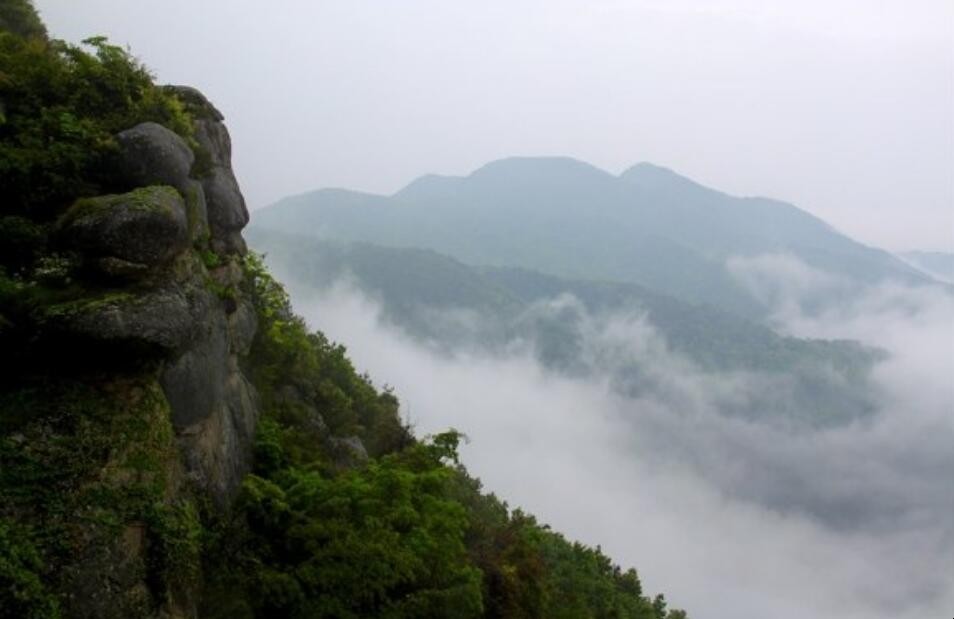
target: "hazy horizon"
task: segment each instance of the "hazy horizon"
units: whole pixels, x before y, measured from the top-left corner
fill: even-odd
[[[871,4],[857,1],[768,8],[747,0],[708,2],[527,2],[462,5],[426,1],[398,6],[356,2],[292,3],[277,10],[241,2],[148,2],[40,0],[37,4],[53,35],[74,41],[99,33],[131,48],[164,82],[193,84],[203,90],[224,113],[235,143],[235,166],[251,208],[258,208],[286,196],[328,186],[390,194],[425,173],[465,175],[489,161],[510,156],[570,156],[615,174],[641,160],[664,166],[711,187],[737,195],[761,195],[793,203],[864,243],[895,250],[954,250],[954,4],[937,1]]]

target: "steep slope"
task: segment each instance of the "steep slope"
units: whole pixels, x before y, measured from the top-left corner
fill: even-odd
[[[22,616],[134,617],[160,610],[178,617],[195,605],[201,505],[228,506],[251,467],[251,445],[259,412],[254,388],[241,369],[256,333],[256,316],[241,265],[245,248],[239,232],[249,218],[231,168],[229,138],[220,113],[195,89],[155,86],[147,72],[120,49],[100,39],[91,40],[92,53],[58,42],[0,32],[0,71],[7,77],[0,91],[6,117],[0,133],[4,202],[0,225],[0,346],[4,351],[0,384],[0,527],[4,534],[3,606]],[[11,555],[33,557],[21,566]]]
[[[613,617],[675,619],[686,615],[644,595],[635,570],[622,570],[600,552],[571,542],[483,491],[458,462],[456,430],[418,442],[400,419],[398,399],[354,371],[342,346],[331,343],[292,313],[286,292],[246,250],[242,232],[249,215],[231,167],[231,143],[221,114],[200,92],[184,86],[157,86],[148,72],[123,50],[95,37],[83,48],[48,39],[28,0],[0,0],[0,274],[0,616],[37,619],[236,617]]]
[[[616,177],[581,162],[566,158],[512,158],[488,164],[466,177],[421,177],[390,198],[328,189],[290,198],[262,210],[254,225],[286,232],[312,230],[314,235],[400,247],[425,247],[473,264],[522,267],[571,278],[631,282],[696,303],[707,303],[752,319],[762,316],[766,308],[734,280],[724,266],[728,257],[788,252],[811,265],[863,285],[891,279],[913,282],[926,280],[922,275],[888,254],[854,242],[807,213],[785,203],[759,198],[736,198],[702,186],[665,169],[642,163]]]

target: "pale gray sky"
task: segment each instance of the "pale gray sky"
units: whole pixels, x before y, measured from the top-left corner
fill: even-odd
[[[569,155],[616,173],[641,160],[664,165],[717,188],[741,195],[766,195],[793,202],[862,241],[892,249],[954,250],[954,3],[947,0],[807,0],[784,2],[749,0],[584,0],[382,1],[349,0],[264,2],[247,0],[35,0],[53,35],[73,41],[98,33],[129,47],[165,82],[191,84],[203,90],[225,114],[235,145],[235,166],[250,206],[261,207],[287,195],[330,185],[390,194],[422,173],[465,174],[490,160],[511,155]]]

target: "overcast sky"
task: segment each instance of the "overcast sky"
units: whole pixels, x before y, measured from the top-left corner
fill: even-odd
[[[446,0],[382,1],[118,0],[35,0],[53,35],[73,41],[98,33],[129,47],[165,82],[192,84],[205,92],[224,113],[233,136],[235,166],[250,206],[255,209],[290,194],[330,185],[390,194],[423,173],[465,174],[491,160],[512,155],[569,155],[616,173],[641,160],[664,165],[711,186],[739,195],[765,195],[794,202],[863,242],[893,249],[954,250],[954,2],[942,0],[764,2],[756,0],[671,1],[569,0],[450,2]]]

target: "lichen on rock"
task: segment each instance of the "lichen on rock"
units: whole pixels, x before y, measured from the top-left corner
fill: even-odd
[[[189,223],[185,205],[180,194],[170,186],[148,186],[124,194],[102,196],[80,199],[57,222],[56,234],[61,247],[79,252],[89,258],[113,258],[150,267],[166,264],[186,249],[190,242]]]

